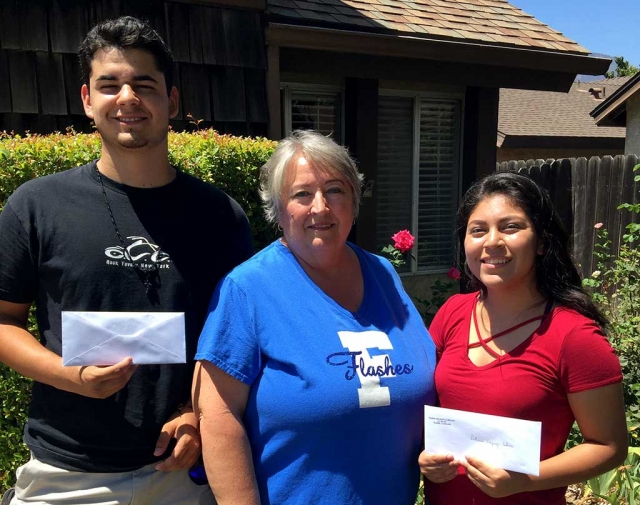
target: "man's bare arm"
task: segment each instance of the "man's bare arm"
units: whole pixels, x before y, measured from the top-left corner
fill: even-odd
[[[27,329],[27,323],[30,304],[22,304],[0,301],[0,361],[20,374],[59,389],[94,398],[107,398],[124,387],[136,369],[130,357],[112,366],[62,367],[62,358],[44,347]]]

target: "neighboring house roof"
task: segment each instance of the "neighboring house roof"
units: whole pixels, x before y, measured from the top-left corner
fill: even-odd
[[[498,128],[499,132],[498,147],[570,147],[571,140],[581,139],[590,142],[606,139],[625,139],[625,128],[598,128],[590,114],[594,107],[603,102],[604,97],[613,95],[630,78],[616,78],[582,83],[575,82],[568,93],[511,89],[500,89],[500,95]]]
[[[626,102],[631,96],[640,91],[640,72],[630,78],[626,78],[628,81],[618,88],[615,92],[611,94],[601,103],[594,108],[591,114],[598,126],[618,127],[622,126],[626,126]],[[606,131],[613,129],[607,128]]]
[[[323,22],[334,27],[352,30],[389,30],[416,37],[438,38],[469,42],[479,42],[485,44],[513,46],[583,54],[589,54],[588,50],[504,0],[267,0],[267,13],[293,22]]]

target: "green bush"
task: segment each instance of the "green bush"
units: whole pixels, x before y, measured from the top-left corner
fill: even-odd
[[[171,163],[183,171],[215,185],[229,194],[243,207],[250,221],[256,250],[260,249],[275,239],[275,230],[263,217],[258,191],[259,181],[259,170],[272,153],[276,143],[262,138],[250,138],[221,135],[211,129],[189,133],[169,132],[169,158]],[[23,183],[31,179],[85,164],[99,157],[101,145],[99,134],[76,134],[72,131],[65,134],[14,136],[0,133],[0,212],[11,193]]]
[[[597,259],[597,269],[582,282],[590,291],[594,301],[610,321],[609,339],[619,358],[624,378],[623,389],[630,448],[627,461],[621,466],[587,482],[586,487],[592,494],[613,503],[640,503],[640,323],[640,306],[637,299],[640,294],[640,251],[637,246],[640,241],[640,225],[632,223],[627,226],[627,232],[624,236],[618,253],[611,253],[611,243],[607,230],[596,224],[598,240],[595,246],[594,255]],[[640,204],[625,204],[618,207],[640,215]],[[635,182],[640,181],[640,176],[635,176]],[[636,165],[635,170],[640,169],[640,165]]]
[[[258,193],[259,170],[273,152],[275,142],[265,139],[255,139],[221,135],[211,130],[201,130],[194,133],[169,133],[169,157],[172,164],[182,170],[219,187],[235,199],[244,209],[250,221],[256,250],[260,249],[275,239],[275,228],[264,220]],[[71,131],[65,134],[13,136],[0,132],[0,213],[11,193],[19,186],[31,179],[86,164],[100,155],[101,144],[99,134],[76,134]],[[22,442],[22,430],[26,420],[30,391],[30,381],[22,377],[0,364],[0,483],[0,495],[14,483],[15,469],[28,458],[28,450]],[[31,318],[30,330],[35,333],[35,327]]]
[[[7,367],[0,365],[0,408],[1,412],[0,421],[0,495],[14,483],[14,477],[15,469],[27,460],[29,453],[27,447],[22,441],[22,431],[26,420],[30,395],[30,381],[15,373]]]

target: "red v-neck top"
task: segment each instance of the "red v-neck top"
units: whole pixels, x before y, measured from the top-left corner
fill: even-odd
[[[487,346],[488,343],[503,336],[509,335],[518,329],[531,323],[537,321],[544,319],[550,312],[553,305],[553,301],[548,301],[543,314],[531,318],[514,325],[498,333],[491,335],[485,339],[483,339],[479,328],[477,317],[477,303],[478,299],[477,297],[472,308],[472,318],[478,340],[472,343],[468,343],[468,348],[470,349],[478,347],[483,347],[485,351],[495,358],[498,358],[500,355]]]
[[[563,307],[555,307],[528,339],[506,354],[483,366],[475,366],[468,357],[468,341],[472,312],[478,293],[452,296],[437,313],[429,330],[436,345],[438,360],[436,371],[436,390],[442,407],[542,422],[541,461],[562,453],[574,419],[566,394],[602,387],[621,381],[622,375],[618,359],[606,338],[594,322],[574,311]],[[464,474],[447,483],[435,484],[425,480],[425,489],[430,505],[556,505],[565,504],[565,487],[529,493],[521,493],[499,500],[491,498],[474,486]]]

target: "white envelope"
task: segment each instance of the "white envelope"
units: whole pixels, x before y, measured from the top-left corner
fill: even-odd
[[[184,312],[98,312],[62,311],[62,357],[64,366],[93,365],[111,365],[131,356],[135,364],[186,363],[185,331]]]
[[[493,466],[507,470],[539,476],[541,440],[541,423],[537,422],[436,407],[425,406],[425,452],[437,454],[453,454],[456,459],[463,460],[465,456],[474,456]]]

